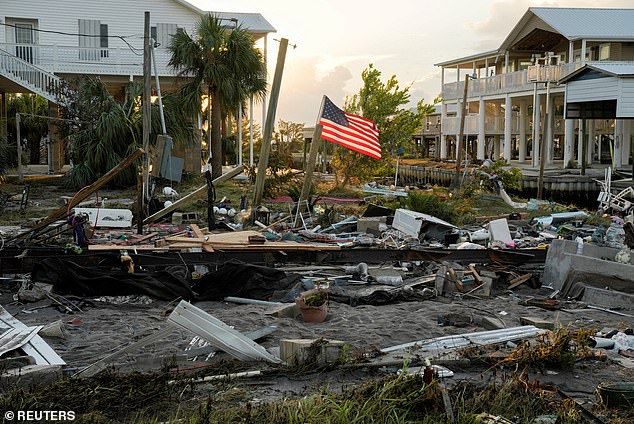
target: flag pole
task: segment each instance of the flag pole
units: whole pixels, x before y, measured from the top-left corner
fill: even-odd
[[[311,142],[308,159],[307,159],[305,167],[305,176],[300,196],[298,199],[298,214],[297,212],[294,225],[297,226],[299,216],[301,215],[301,203],[303,199],[308,199],[312,182],[312,176],[319,148],[319,141],[322,131],[322,126],[319,122],[323,113],[326,96],[324,95],[322,99]]]

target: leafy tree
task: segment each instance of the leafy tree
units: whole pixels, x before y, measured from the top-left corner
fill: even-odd
[[[26,144],[22,144],[25,151],[29,156],[29,163],[39,164],[42,153],[42,139],[48,132],[48,120],[44,117],[48,116],[48,104],[47,100],[40,96],[33,94],[19,94],[17,95],[9,95],[7,103],[7,141],[11,148],[7,150],[8,160],[11,165],[17,165],[16,126],[16,113],[20,113],[21,126],[20,127],[20,135],[22,140],[26,140]]]
[[[253,37],[240,26],[234,29],[226,28],[217,16],[208,14],[201,17],[192,36],[185,31],[174,33],[169,47],[171,54],[169,65],[178,70],[180,75],[192,78],[183,88],[184,97],[187,101],[187,109],[193,113],[201,112],[201,99],[205,91],[208,99],[211,99],[211,108],[207,107],[208,120],[211,124],[211,131],[208,131],[208,143],[212,157],[212,172],[214,179],[222,174],[222,153],[221,126],[223,110],[235,110],[239,104],[243,105],[243,112],[249,96],[261,97],[266,91],[266,69],[261,52],[254,47]]]
[[[362,73],[363,85],[358,93],[351,98],[347,98],[344,108],[347,112],[359,115],[374,121],[379,131],[379,138],[382,150],[382,158],[380,162],[369,157],[338,146],[333,157],[333,164],[339,186],[344,186],[350,183],[352,177],[357,178],[361,181],[366,180],[384,168],[390,165],[392,157],[404,143],[411,142],[412,136],[421,125],[424,113],[430,113],[432,106],[426,105],[420,100],[416,113],[402,107],[410,101],[409,86],[402,88],[394,75],[385,82],[381,81],[381,72],[371,64]]]
[[[68,177],[71,186],[78,188],[89,184],[115,166],[142,144],[143,119],[141,103],[142,85],[132,82],[128,87],[124,101],[117,101],[108,91],[104,83],[99,78],[82,78],[63,86],[58,95],[64,99],[61,114],[63,118],[62,133],[68,140],[68,153],[73,165]],[[182,98],[177,95],[164,95],[163,102],[166,126],[176,144],[194,142],[195,132],[190,120],[185,115]],[[152,132],[149,139],[153,145],[157,134],[161,133],[160,114],[157,104],[152,104],[151,121]],[[115,177],[114,182],[121,185],[134,184],[136,180],[136,170],[132,167]]]

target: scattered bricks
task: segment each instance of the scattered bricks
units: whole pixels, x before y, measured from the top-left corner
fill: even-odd
[[[322,339],[282,339],[280,345],[280,356],[282,360],[290,366],[317,365],[322,365],[335,363],[341,361],[346,343],[342,341]]]
[[[550,330],[555,330],[556,324],[554,321],[546,320],[536,317],[520,317],[520,323],[523,325],[532,325],[539,328]]]

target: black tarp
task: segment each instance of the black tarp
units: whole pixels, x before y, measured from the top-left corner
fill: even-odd
[[[221,300],[227,296],[236,296],[261,300],[279,300],[288,290],[292,289],[302,277],[296,274],[287,274],[283,271],[277,269],[239,262],[241,261],[231,260],[222,265],[218,270],[207,273],[195,282],[193,288],[198,295],[198,300]]]
[[[169,300],[180,298],[187,300],[195,300],[195,294],[191,289],[186,277],[187,271],[184,266],[172,267],[162,270],[151,272],[130,273],[116,269],[87,268],[72,262],[56,258],[49,258],[35,264],[32,273],[32,281],[52,284],[54,293],[63,295],[67,294],[88,297],[137,295],[136,294],[146,295],[156,299]]]
[[[185,266],[176,266],[150,272],[139,272],[131,273],[115,268],[88,268],[66,260],[55,258],[49,258],[35,264],[31,275],[34,282],[41,282],[53,285],[53,291],[58,294],[88,297],[138,295],[145,295],[162,300],[172,300],[179,298],[192,301],[209,300],[221,300],[227,296],[237,296],[261,300],[279,300],[302,279],[300,275],[286,273],[277,269],[243,263],[235,260],[229,261],[195,281],[192,286]]]

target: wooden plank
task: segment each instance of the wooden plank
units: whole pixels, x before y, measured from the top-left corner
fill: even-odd
[[[516,278],[510,281],[510,286],[509,284],[508,289],[512,289],[528,281],[529,281],[533,274],[529,273],[522,276]]]
[[[207,192],[207,185],[204,185],[175,202],[168,207],[163,209],[148,217],[142,222],[145,224],[152,223],[168,214],[189,203]],[[244,166],[240,165],[234,169],[224,174],[212,181],[213,184],[216,185],[228,180],[238,175],[243,172]]]
[[[196,238],[204,238],[205,234],[203,230],[199,228],[200,227],[196,224],[191,224],[190,227]],[[203,245],[203,250],[210,253],[215,251],[214,250],[210,245]]]
[[[168,243],[197,243],[201,244],[207,241],[208,240],[204,237],[200,238],[195,238],[184,236],[172,236],[174,237],[169,237],[165,239]]]
[[[143,149],[139,148],[121,162],[116,166],[110,170],[91,185],[86,188],[79,191],[70,202],[69,205],[66,205],[59,208],[50,213],[45,219],[41,221],[28,231],[20,234],[15,238],[20,238],[26,235],[37,231],[62,218],[66,215],[68,210],[73,208],[79,204],[82,201],[94,193],[106,184],[113,178],[128,167],[143,155]]]
[[[89,251],[114,251],[118,250],[141,251],[166,251],[169,249],[165,247],[157,247],[150,245],[129,246],[108,244],[101,245],[89,245],[88,248]]]
[[[132,239],[127,240],[124,244],[131,245],[135,245],[141,243],[142,243],[151,239],[158,235],[158,233],[154,232],[143,236]]]

